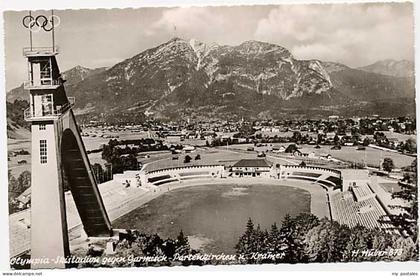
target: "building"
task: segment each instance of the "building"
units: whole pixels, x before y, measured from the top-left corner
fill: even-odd
[[[235,163],[232,167],[232,176],[242,177],[245,176],[255,177],[260,176],[265,176],[269,177],[271,169],[271,165],[264,159],[243,159]]]
[[[279,146],[281,147],[273,147],[272,150],[273,153],[281,153],[285,152],[286,148],[283,146]]]
[[[21,209],[30,207],[31,192],[31,188],[29,187],[21,194],[16,198],[17,203],[18,202],[20,210]]]
[[[342,179],[343,179],[342,186],[342,191],[347,191],[351,187],[359,185],[366,184],[370,182],[369,174],[369,170],[361,169],[363,170],[351,169],[341,169]]]
[[[339,120],[339,116],[335,115],[330,115],[329,117],[328,115],[328,120],[331,122],[335,122]]]
[[[58,52],[55,46],[51,47],[31,47],[24,48],[23,54],[27,59],[28,69],[27,80],[24,84],[24,88],[29,91],[29,106],[24,112],[24,119],[31,123],[31,210],[30,250],[32,259],[40,258],[53,260],[59,257],[70,257],[69,238],[67,232],[67,218],[64,187],[69,187],[73,196],[85,234],[89,237],[108,237],[114,233],[95,180],[85,148],[72,109],[74,102],[74,98],[67,97],[56,58]],[[31,262],[31,268],[65,268],[69,264],[52,262]],[[21,200],[29,200],[22,197]]]
[[[314,158],[316,157],[314,152],[305,150],[303,149],[296,149],[292,154],[293,156],[309,158]]]

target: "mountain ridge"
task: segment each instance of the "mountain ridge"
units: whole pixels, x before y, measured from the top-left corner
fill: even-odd
[[[400,60],[388,59],[383,59],[385,60],[380,60],[366,66],[358,67],[358,69],[369,72],[374,73],[391,76],[398,77],[414,77],[414,62],[404,59]]]
[[[84,79],[89,76],[103,71],[107,69],[106,67],[90,68],[84,67],[80,65],[77,65],[63,72],[62,71],[63,78],[66,80],[65,85],[66,87],[74,84]],[[19,100],[24,100],[29,101],[29,92],[24,89],[23,82],[21,85],[8,91],[6,94],[6,100],[9,102],[13,102],[18,99]]]
[[[159,118],[175,119],[187,116],[222,117],[226,115],[234,117],[245,116],[256,118],[260,115],[275,117],[282,116],[290,110],[310,109],[314,112],[329,110],[333,113],[339,113],[352,106],[361,107],[366,102],[371,102],[379,99],[414,98],[414,79],[389,76],[352,68],[340,63],[315,60],[298,60],[284,47],[274,44],[252,40],[234,46],[203,43],[194,39],[188,40],[174,38],[164,43],[141,52],[110,67],[89,75],[67,85],[67,95],[85,99],[81,102],[76,100],[76,107],[79,112],[105,115],[113,113],[139,113]],[[404,113],[404,110],[397,110],[396,114]]]

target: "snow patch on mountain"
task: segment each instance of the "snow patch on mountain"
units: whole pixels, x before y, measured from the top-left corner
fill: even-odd
[[[329,75],[325,68],[322,65],[318,60],[311,60],[309,63],[309,68],[315,71],[321,75],[324,79],[328,81],[328,82],[332,87],[332,83]]]

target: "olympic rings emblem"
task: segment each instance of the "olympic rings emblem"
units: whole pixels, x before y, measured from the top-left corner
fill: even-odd
[[[61,22],[60,18],[56,15],[52,15],[47,18],[46,16],[42,15],[40,15],[36,17],[30,16],[32,15],[28,15],[23,18],[22,23],[25,28],[30,29],[31,32],[38,32],[42,29],[48,32],[59,26]]]

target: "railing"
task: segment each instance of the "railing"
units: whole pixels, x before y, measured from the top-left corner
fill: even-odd
[[[190,166],[180,167],[176,167],[161,169],[155,170],[147,172],[146,171],[146,175],[151,175],[163,172],[176,171],[186,170],[191,169],[223,169],[224,167],[220,165],[194,165]]]
[[[37,89],[35,88],[44,89],[53,86],[58,86],[62,84],[62,81],[59,79],[41,79],[39,84],[34,84],[32,80],[28,80],[24,82],[24,88],[27,89]]]
[[[45,55],[54,55],[59,53],[59,47],[57,46],[53,47],[24,47],[23,50],[23,55],[26,56]]]
[[[341,171],[333,169],[325,168],[321,167],[309,166],[289,165],[284,165],[285,168],[293,169],[294,168],[305,170],[313,170],[324,171],[332,173],[336,173],[335,174],[340,176],[341,178]]]
[[[47,119],[53,119],[58,118],[62,114],[73,106],[74,106],[75,102],[75,98],[73,97],[68,97],[68,103],[65,104],[56,108],[53,108],[50,112],[39,115],[34,114],[30,108],[30,107],[24,110],[24,119],[28,121],[38,119],[38,120]]]

